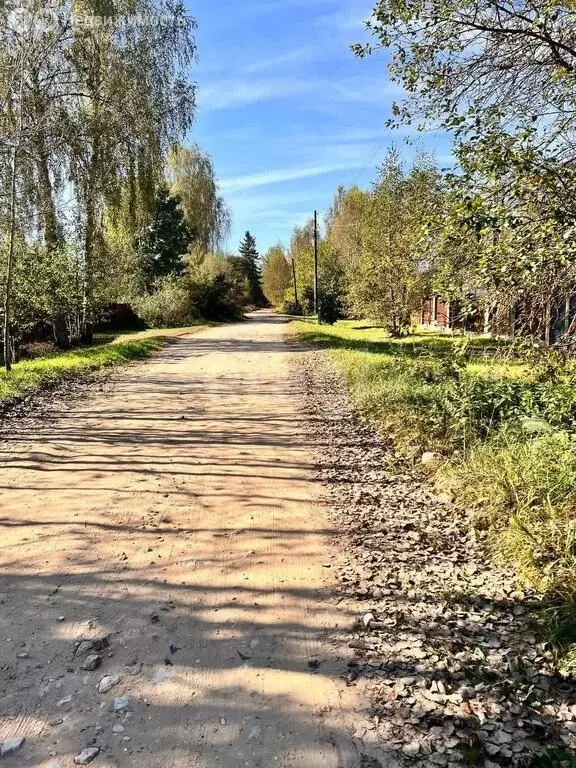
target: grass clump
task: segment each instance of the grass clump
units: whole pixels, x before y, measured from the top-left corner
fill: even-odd
[[[43,386],[104,368],[125,364],[150,357],[169,342],[172,337],[201,330],[202,325],[189,328],[167,331],[157,330],[117,337],[112,335],[108,335],[97,338],[95,346],[78,348],[63,352],[44,352],[42,356],[14,364],[11,371],[0,370],[0,402],[23,396]]]
[[[443,470],[444,478],[458,500],[473,511],[476,525],[492,530],[495,552],[507,562],[515,562],[519,574],[542,592],[564,600],[572,600],[576,591],[576,515],[576,444],[571,435],[560,432],[527,438],[502,436],[484,444],[478,444]]]

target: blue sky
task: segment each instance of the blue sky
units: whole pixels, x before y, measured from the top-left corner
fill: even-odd
[[[416,148],[404,144],[407,131],[391,131],[385,127],[392,102],[403,94],[388,80],[384,53],[360,61],[351,54],[350,44],[367,38],[363,23],[374,4],[369,0],[187,0],[192,14],[198,22],[197,40],[199,61],[194,76],[199,86],[197,119],[191,138],[212,154],[224,196],[233,211],[233,229],[228,248],[234,251],[247,228],[255,235],[261,253],[278,240],[288,244],[292,228],[305,222],[315,208],[322,212],[329,206],[338,184],[369,186],[388,147],[394,144],[409,160]],[[450,153],[447,137],[435,134],[417,137],[417,146],[433,149],[440,164],[446,163]]]

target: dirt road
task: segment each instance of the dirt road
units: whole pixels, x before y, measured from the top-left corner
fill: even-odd
[[[19,427],[3,447],[1,480],[0,603],[0,740],[25,736],[25,744],[1,760],[2,765],[70,768],[83,748],[99,748],[93,766],[141,766],[145,768],[232,767],[354,768],[364,765],[349,736],[358,694],[341,682],[341,649],[329,641],[335,627],[349,620],[330,602],[331,560],[329,516],[319,503],[305,427],[290,374],[291,358],[300,351],[283,340],[284,324],[271,314],[257,313],[246,323],[211,329],[178,341],[150,362],[125,369],[58,410],[54,417]],[[81,655],[74,655],[78,640],[95,641],[95,647]],[[82,670],[91,654],[103,657],[94,671]],[[105,694],[97,690],[105,675],[113,685]]]

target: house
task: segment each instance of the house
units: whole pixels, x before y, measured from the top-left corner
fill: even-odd
[[[484,314],[479,306],[474,307],[474,298],[466,308],[456,302],[451,302],[436,294],[423,298],[419,315],[413,317],[413,322],[418,328],[450,333],[455,332],[483,332],[485,328]]]
[[[557,344],[568,336],[576,336],[576,294],[559,296],[545,305],[533,306],[526,300],[513,307],[498,305],[482,307],[479,296],[471,297],[465,309],[454,302],[447,301],[437,294],[423,298],[420,313],[412,318],[414,325],[421,329],[451,333],[456,332],[483,333],[512,340],[519,336],[531,338],[547,345]]]

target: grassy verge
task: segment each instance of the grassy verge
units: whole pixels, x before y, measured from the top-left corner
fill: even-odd
[[[61,352],[53,351],[15,364],[10,372],[0,370],[0,403],[23,396],[40,387],[89,372],[148,358],[168,343],[173,338],[202,330],[207,325],[197,325],[188,328],[144,331],[134,334],[101,334],[96,337],[94,346],[77,348],[69,351]]]
[[[576,370],[569,365],[546,375],[505,346],[485,337],[466,341],[427,332],[400,341],[386,338],[383,330],[364,323],[342,322],[330,327],[300,321],[292,324],[300,340],[327,348],[333,361],[345,372],[353,404],[364,417],[376,421],[399,455],[417,463],[425,451],[435,454],[429,470],[436,485],[472,511],[474,524],[490,530],[495,556],[515,564],[522,579],[558,603],[573,604],[576,596]]]

